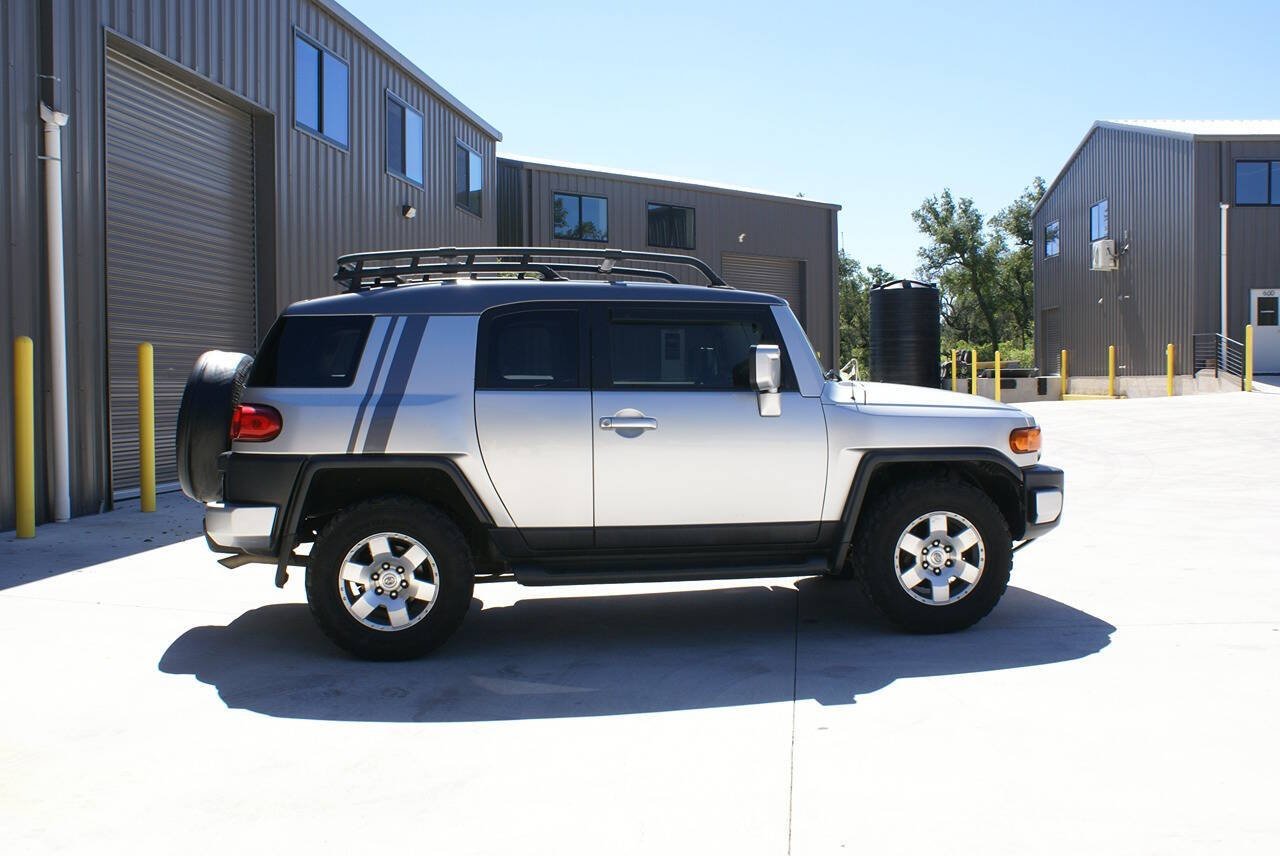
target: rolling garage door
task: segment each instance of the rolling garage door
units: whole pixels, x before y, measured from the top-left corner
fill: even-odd
[[[801,263],[795,260],[770,257],[753,256],[725,253],[722,257],[722,276],[729,285],[739,289],[769,293],[785,298],[802,324],[805,320]]]
[[[117,496],[135,494],[139,483],[136,363],[137,344],[151,341],[155,351],[157,482],[162,485],[176,483],[174,439],[178,407],[188,373],[199,353],[212,348],[252,353],[256,346],[256,282],[252,128],[249,116],[115,52],[108,52],[105,78],[107,308],[112,486]]]

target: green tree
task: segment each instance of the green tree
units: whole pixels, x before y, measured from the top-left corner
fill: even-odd
[[[1000,261],[1006,250],[1003,232],[988,229],[986,220],[970,198],[955,199],[950,189],[945,189],[941,195],[929,197],[911,216],[930,243],[918,250],[923,272],[938,281],[943,293],[943,303],[949,310],[949,324],[961,338],[970,338],[963,333],[979,328],[984,338],[993,343],[1001,343],[1007,307],[999,273]],[[969,316],[976,309],[977,323],[971,323]]]
[[[1032,212],[1045,192],[1045,182],[1038,176],[1033,181],[1013,203],[998,213],[992,221],[996,228],[1005,235],[1012,249],[999,259],[998,272],[1001,288],[1012,319],[1011,339],[1024,349],[1034,333],[1034,282],[1033,275],[1035,240]]]
[[[866,268],[858,261],[841,250],[839,254],[839,288],[840,352],[839,365],[843,365],[851,359],[857,359],[861,369],[865,373],[868,362],[870,328],[869,291],[872,286],[893,280],[895,277],[881,266],[875,265]]]

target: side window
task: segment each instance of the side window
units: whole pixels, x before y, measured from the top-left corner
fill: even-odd
[[[386,168],[388,172],[421,186],[423,182],[423,115],[389,92],[386,96]]]
[[[620,306],[608,310],[606,320],[606,344],[596,386],[618,389],[750,390],[749,348],[757,344],[781,344],[776,327],[767,309],[753,307],[718,310],[675,306],[670,309]],[[794,389],[790,371],[784,370],[784,388]]]
[[[1059,238],[1060,232],[1059,221],[1055,220],[1047,224],[1044,230],[1044,257],[1049,258],[1056,257],[1059,253]]]
[[[1090,207],[1090,242],[1109,237],[1109,200],[1103,199]]]
[[[253,365],[248,385],[259,387],[338,388],[350,386],[354,380],[372,321],[371,316],[281,316],[270,330]]]
[[[476,384],[477,389],[572,389],[585,387],[581,380],[580,313],[572,309],[532,309],[506,312],[485,319],[481,325]]]
[[[455,205],[478,216],[482,216],[483,174],[483,160],[479,153],[459,140],[455,147]]]
[[[647,203],[647,244],[656,247],[687,249],[695,249],[695,209],[687,207],[656,203]]]
[[[348,68],[346,62],[300,34],[294,34],[294,108],[296,125],[323,137],[345,148],[348,144]]]

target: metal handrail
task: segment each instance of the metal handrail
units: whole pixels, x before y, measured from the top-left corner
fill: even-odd
[[[1242,389],[1244,388],[1245,368],[1245,347],[1243,343],[1218,333],[1193,334],[1193,376],[1203,371],[1212,371],[1216,379],[1223,374],[1239,379]]]
[[[653,279],[675,284],[680,279],[666,271],[621,265],[625,262],[633,261],[679,265],[692,268],[705,277],[710,287],[728,288],[727,283],[703,260],[688,255],[606,249],[527,247],[440,247],[358,253],[341,256],[337,261],[334,279],[351,292],[444,278],[456,278],[460,273],[473,278],[479,273],[515,273],[518,279],[524,279],[526,274],[535,274],[543,281],[566,281],[565,272]],[[556,261],[561,258],[593,260],[597,263]]]

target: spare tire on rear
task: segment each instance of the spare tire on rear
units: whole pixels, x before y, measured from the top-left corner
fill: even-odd
[[[214,350],[206,352],[198,358],[186,384],[178,416],[176,442],[177,466],[180,485],[186,495],[201,502],[217,502],[223,498],[223,483],[218,464],[219,456],[230,449],[230,430],[233,411],[240,401],[253,361],[247,354]]]

